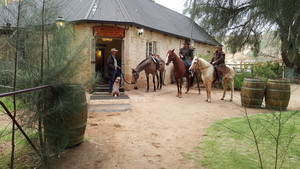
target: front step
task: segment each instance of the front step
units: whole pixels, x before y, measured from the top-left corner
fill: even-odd
[[[99,84],[101,85],[96,85],[93,90],[93,94],[96,93],[99,95],[100,94],[108,93],[109,86],[106,84]],[[120,87],[119,89],[120,93],[124,93],[124,91],[125,91],[123,87]]]
[[[90,95],[90,104],[116,104],[114,103],[121,104],[128,104],[129,102],[129,98],[126,94],[125,96],[125,91],[123,87],[120,87],[120,96],[118,97],[113,97],[111,93],[108,92],[109,86],[108,84],[96,84],[95,89],[94,87],[92,95]]]

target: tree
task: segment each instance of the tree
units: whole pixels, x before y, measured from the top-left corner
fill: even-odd
[[[199,22],[207,31],[216,36],[222,37],[229,36],[229,38],[226,42],[231,51],[236,51],[242,48],[245,44],[249,44],[253,46],[257,52],[260,48],[259,43],[262,32],[270,30],[275,31],[281,42],[281,54],[284,64],[288,67],[296,69],[300,72],[300,0],[193,0],[186,0],[185,7],[186,7],[185,12],[191,15],[196,15],[197,22]]]
[[[0,93],[5,92],[35,87],[43,85],[51,85],[53,89],[75,83],[79,70],[84,58],[83,49],[86,45],[86,40],[76,43],[75,36],[70,29],[71,25],[65,27],[57,28],[54,22],[58,15],[59,9],[63,8],[61,0],[22,0],[8,5],[0,6],[0,25],[7,23],[12,25],[3,27],[5,34],[0,34]],[[40,90],[34,92],[26,93],[16,96],[13,101],[14,107],[14,116],[18,117],[17,119],[23,122],[22,126],[27,132],[31,131],[34,144],[38,146],[37,156],[31,155],[35,160],[29,160],[25,162],[32,168],[36,165],[52,165],[48,157],[50,153],[49,146],[45,146],[46,140],[43,129],[44,120],[48,115],[56,113],[57,110],[61,111],[66,110],[66,102],[70,103],[70,100],[59,99],[57,107],[53,102],[53,94],[51,90]],[[24,165],[25,161],[15,160],[27,153],[31,153],[31,151],[14,153],[28,145],[22,144],[16,144],[20,135],[14,134],[17,130],[12,127],[12,142],[10,167],[14,169],[14,161],[20,165]],[[1,154],[0,161],[1,161],[0,168],[7,168],[6,159],[6,155]],[[0,142],[3,140],[2,135],[3,131],[0,131]],[[16,107],[17,102],[23,103]],[[32,164],[28,161],[36,162],[36,164]],[[37,159],[41,159],[37,163]],[[64,98],[69,98],[65,95]],[[79,80],[84,83],[82,79]]]

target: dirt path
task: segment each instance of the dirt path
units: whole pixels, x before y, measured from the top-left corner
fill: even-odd
[[[132,110],[124,112],[106,113],[100,112],[90,113],[85,137],[87,137],[86,141],[78,147],[69,150],[62,154],[58,164],[55,168],[72,169],[97,169],[101,168],[108,169],[118,168],[131,169],[194,169],[203,167],[198,165],[191,159],[187,158],[188,154],[197,150],[194,147],[198,145],[204,133],[204,129],[214,122],[219,120],[236,116],[244,116],[244,110],[240,105],[240,92],[235,92],[233,102],[229,102],[229,92],[225,101],[219,100],[223,91],[216,89],[213,90],[212,103],[205,102],[206,95],[203,88],[200,95],[197,94],[197,90],[193,88],[188,95],[184,95],[181,99],[175,97],[176,91],[176,86],[172,85],[168,85],[160,91],[146,93],[142,90],[126,92],[130,99],[130,103]],[[300,104],[297,100],[300,98],[300,88],[292,93],[289,109],[296,109]],[[261,109],[248,109],[249,113],[267,112],[269,110]],[[292,86],[292,91],[297,87]]]

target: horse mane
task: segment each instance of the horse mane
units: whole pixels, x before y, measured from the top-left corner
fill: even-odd
[[[145,61],[151,57],[149,56],[147,57],[136,66],[138,67],[139,66],[145,62],[147,62]]]
[[[202,61],[201,62],[201,63],[203,67],[205,66],[206,67],[212,64],[209,63],[209,62],[204,59],[200,57],[197,58]]]

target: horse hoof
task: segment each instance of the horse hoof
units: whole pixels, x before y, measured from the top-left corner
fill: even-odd
[[[208,100],[204,100],[207,102],[208,102]]]
[[[208,103],[211,103],[211,101],[208,101]]]
[[[229,100],[232,101],[232,99]]]
[[[221,100],[224,100],[224,98],[221,98]]]

